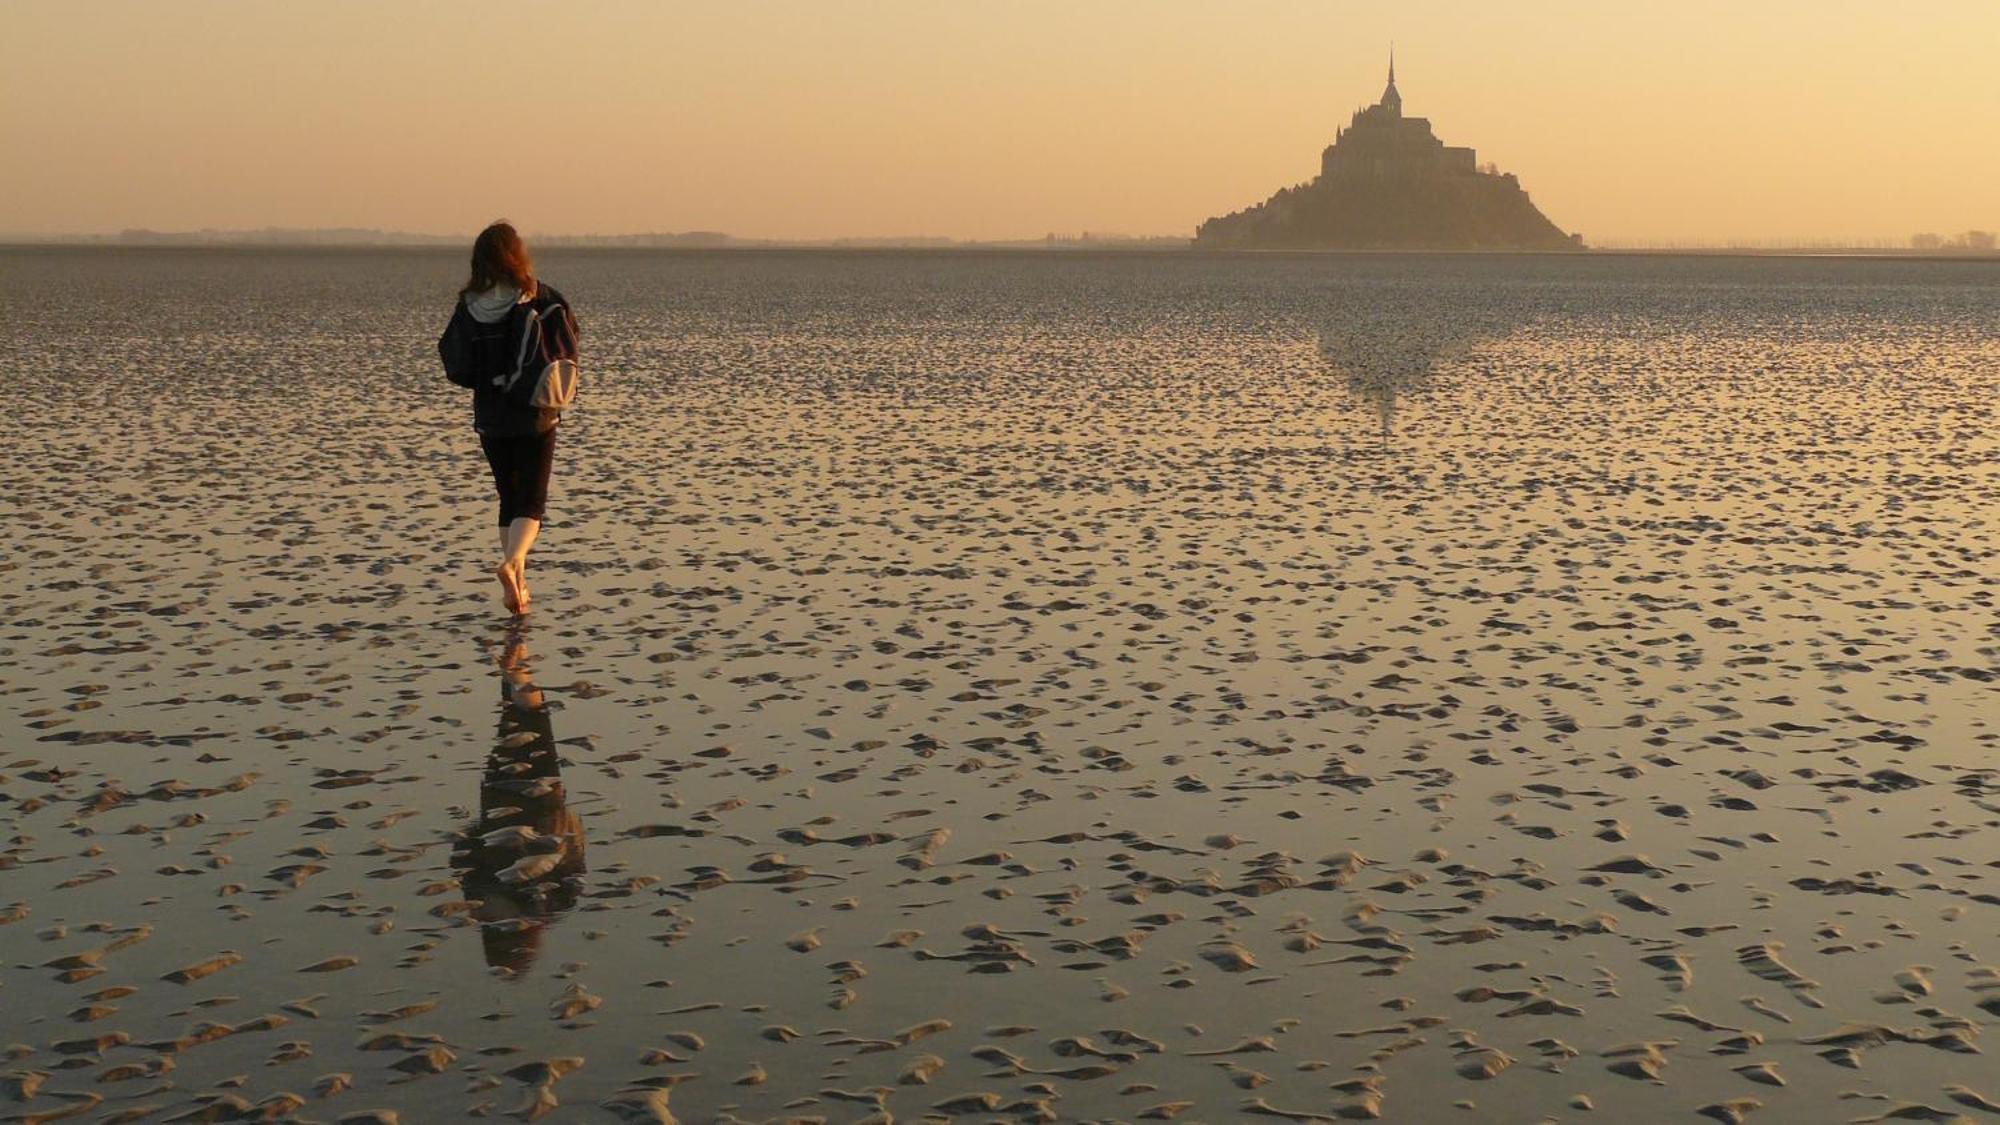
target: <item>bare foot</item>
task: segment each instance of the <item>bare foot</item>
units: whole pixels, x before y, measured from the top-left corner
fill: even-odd
[[[518,613],[523,614],[528,612],[533,599],[525,579],[524,567],[516,572],[516,582],[518,590]]]
[[[503,601],[507,608],[517,615],[524,612],[526,608],[524,592],[521,587],[519,574],[510,562],[503,562],[493,571],[503,588]]]

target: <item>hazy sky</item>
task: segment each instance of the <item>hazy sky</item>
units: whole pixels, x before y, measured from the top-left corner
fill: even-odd
[[[1353,110],[1377,98],[1392,38],[1407,113],[1430,117],[1440,136],[1514,172],[1556,224],[1595,240],[1876,237],[2000,227],[2000,0],[973,0],[659,0],[419,0],[0,0],[0,232],[79,232],[139,228],[359,226],[434,232],[470,231],[502,214],[534,233],[715,229],[756,237],[934,234],[991,239],[1087,230],[1176,234],[1316,174],[1319,152]]]

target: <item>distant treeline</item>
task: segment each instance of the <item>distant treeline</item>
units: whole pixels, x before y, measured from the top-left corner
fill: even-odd
[[[205,229],[190,231],[160,231],[133,227],[113,235],[64,237],[60,241],[97,242],[125,245],[242,245],[325,246],[448,245],[466,241],[462,238],[360,228],[268,228],[252,230]]]
[[[1953,237],[1921,232],[1906,240],[1886,237],[1799,239],[1738,239],[1703,241],[1669,240],[1609,239],[1594,243],[1596,248],[1610,250],[1839,253],[1848,252],[1896,253],[1914,250],[1927,253],[1992,253],[1997,249],[1995,232],[1971,230]]]
[[[1991,252],[1996,249],[1996,232],[1981,230],[1968,230],[1955,237],[1947,237],[1932,233],[1920,233],[1912,236],[1910,243],[1911,249],[1928,250]]]
[[[1058,249],[1121,248],[1175,248],[1188,246],[1188,237],[1134,236],[1086,232],[1078,235],[1049,234],[1039,239],[1001,240],[967,240],[930,236],[898,236],[801,240],[740,238],[723,232],[691,231],[604,235],[590,234],[530,234],[533,245],[554,248],[614,247],[700,249],[717,248],[942,249],[965,248]],[[471,234],[441,235],[358,228],[267,228],[251,230],[160,231],[136,228],[108,234],[0,237],[0,241],[69,244],[140,246],[339,246],[362,247],[434,246],[455,247],[469,244]]]

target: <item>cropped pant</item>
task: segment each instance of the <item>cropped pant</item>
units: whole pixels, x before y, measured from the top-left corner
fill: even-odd
[[[513,436],[480,435],[481,446],[490,466],[499,498],[498,524],[504,528],[517,518],[544,519],[556,440],[556,427],[542,433]]]

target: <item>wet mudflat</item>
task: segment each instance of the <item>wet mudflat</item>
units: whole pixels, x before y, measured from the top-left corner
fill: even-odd
[[[1998,1120],[2000,991],[2000,426],[2000,265],[1792,260],[819,254],[547,254],[543,271],[577,303],[586,338],[586,404],[565,422],[529,621],[511,628],[489,576],[493,512],[466,405],[431,358],[459,261],[442,253],[7,251],[0,255],[1,352],[17,402],[0,561],[0,1112],[22,1120],[384,1119],[713,1120]]]

